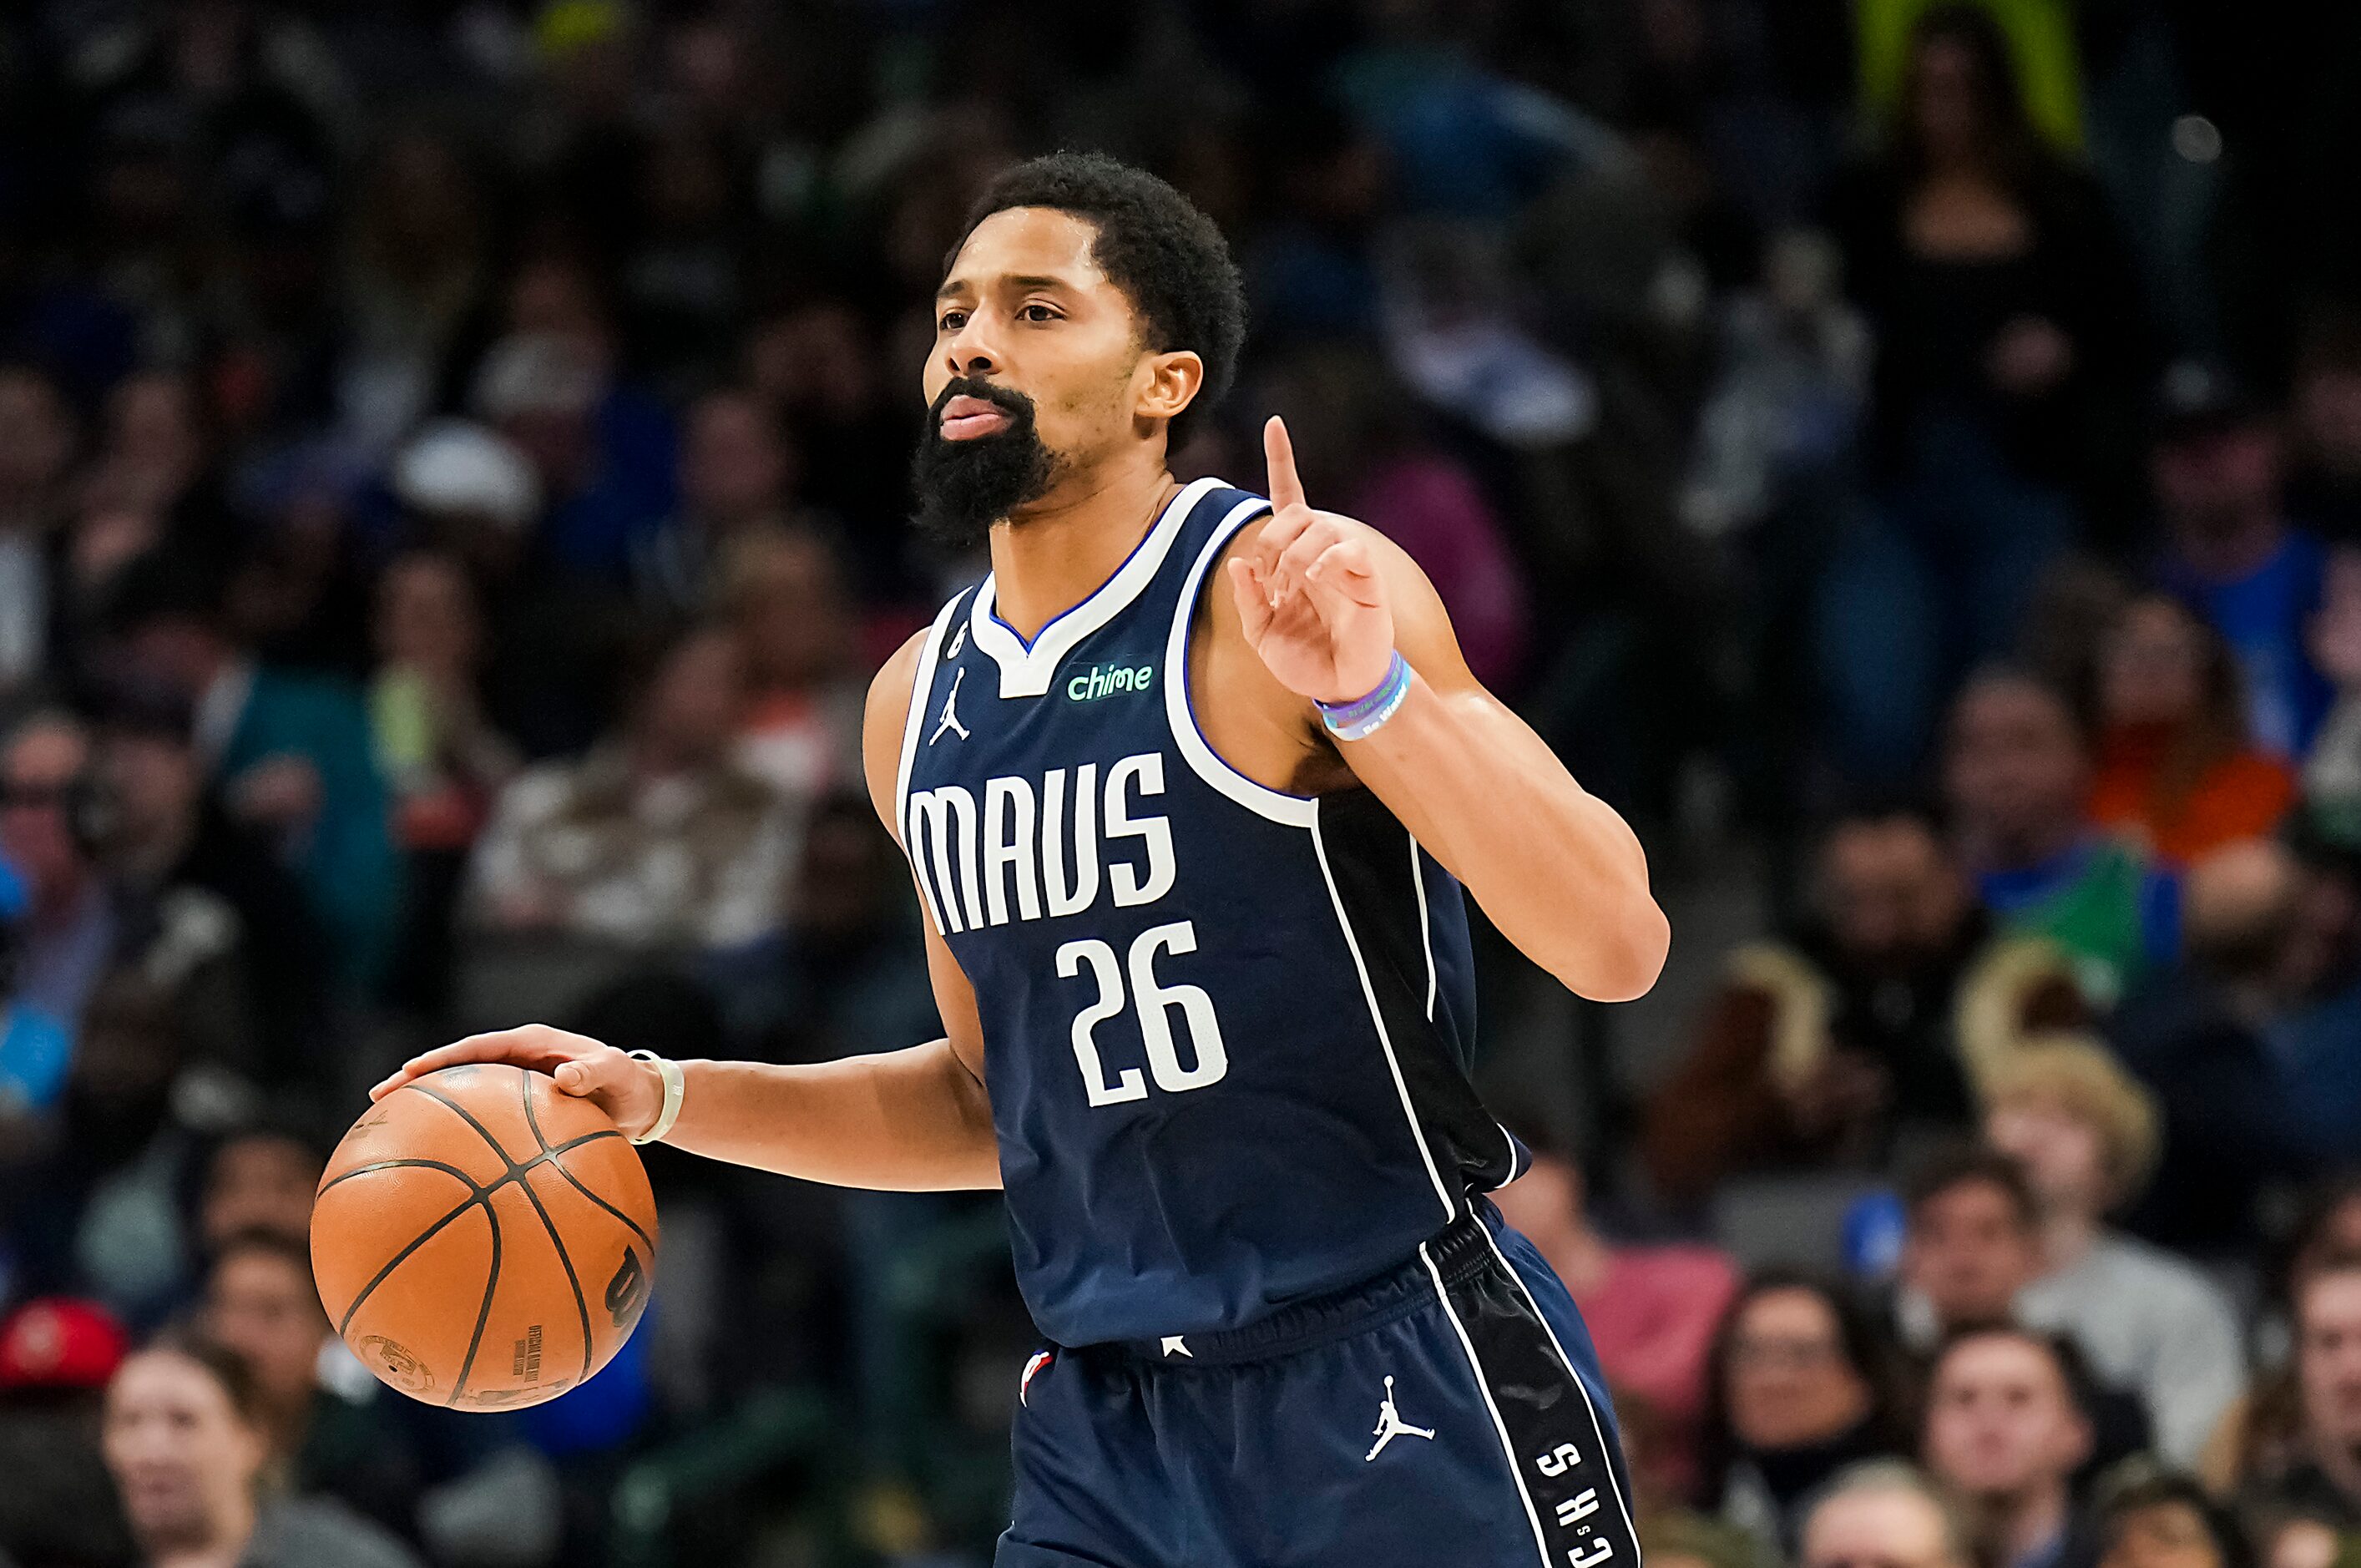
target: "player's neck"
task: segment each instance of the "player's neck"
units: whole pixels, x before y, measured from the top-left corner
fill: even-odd
[[[991,529],[990,552],[994,578],[994,609],[999,619],[1028,641],[1053,619],[1087,598],[1112,576],[1155,522],[1179,486],[1167,470],[1159,447],[1077,474],[1009,521]]]

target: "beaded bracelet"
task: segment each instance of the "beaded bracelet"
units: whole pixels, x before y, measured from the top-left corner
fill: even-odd
[[[1394,715],[1407,696],[1411,687],[1411,669],[1397,649],[1392,654],[1389,669],[1378,686],[1363,697],[1343,704],[1318,703],[1325,727],[1340,740],[1356,740],[1364,739],[1384,725]]]

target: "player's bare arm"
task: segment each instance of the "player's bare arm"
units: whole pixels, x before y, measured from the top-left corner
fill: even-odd
[[[1205,597],[1211,622],[1208,673],[1227,698],[1254,696],[1214,741],[1235,764],[1290,772],[1264,782],[1307,794],[1358,779],[1466,885],[1504,935],[1576,993],[1598,1001],[1628,1001],[1651,988],[1669,949],[1669,924],[1650,893],[1644,851],[1619,813],[1581,788],[1533,730],[1482,686],[1466,665],[1436,590],[1403,550],[1364,524],[1308,505],[1282,422],[1265,427],[1271,517],[1242,532],[1226,560],[1235,593]],[[1312,703],[1348,703],[1380,685],[1398,650],[1411,669],[1410,693],[1394,715],[1364,740],[1337,742],[1323,726]]]
[[[982,1074],[983,1042],[973,993],[939,937],[928,928],[927,952],[932,988],[948,1036],[907,1049],[809,1065],[697,1060],[680,1063],[686,1084],[680,1112],[664,1142],[709,1157],[834,1185],[906,1191],[998,1187],[997,1150]],[[551,1073],[563,1091],[592,1100],[628,1135],[636,1136],[655,1124],[664,1092],[658,1069],[598,1040],[536,1025],[465,1038],[414,1058],[371,1091],[379,1099],[417,1076],[465,1062],[504,1061]],[[864,765],[873,800],[891,828],[895,772],[919,641],[916,637],[885,665],[873,683],[864,719]]]

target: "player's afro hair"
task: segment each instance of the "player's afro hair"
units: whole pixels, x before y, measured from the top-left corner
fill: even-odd
[[[1061,151],[1019,163],[1000,173],[976,203],[945,263],[947,269],[977,225],[998,211],[1036,206],[1067,213],[1091,223],[1096,230],[1092,257],[1104,273],[1126,295],[1141,320],[1148,348],[1155,351],[1191,350],[1204,362],[1204,382],[1189,406],[1168,422],[1168,452],[1179,449],[1199,420],[1220,402],[1234,380],[1245,334],[1246,310],[1242,280],[1222,234],[1213,221],[1164,180],[1104,155]]]

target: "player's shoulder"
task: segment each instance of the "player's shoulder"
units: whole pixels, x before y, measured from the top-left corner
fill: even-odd
[[[865,704],[865,718],[873,723],[882,717],[890,718],[897,728],[906,717],[911,700],[917,669],[934,628],[928,627],[911,633],[888,658],[872,678]]]
[[[864,706],[862,738],[863,770],[873,806],[890,828],[896,814],[895,799],[903,738],[914,696],[917,673],[926,646],[935,629],[931,627],[912,633],[879,669],[871,681]]]

